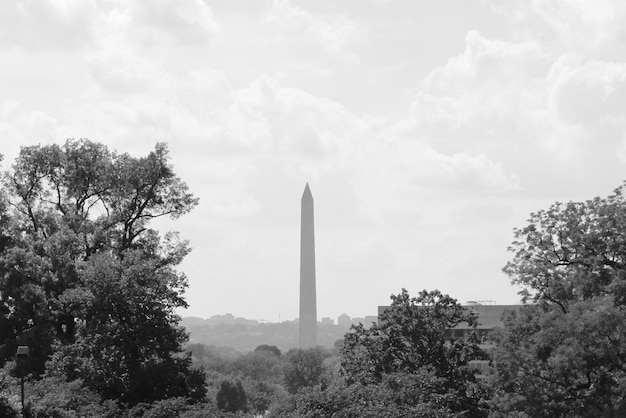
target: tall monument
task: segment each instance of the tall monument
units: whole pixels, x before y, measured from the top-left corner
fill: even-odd
[[[313,198],[307,182],[301,201],[301,232],[300,255],[300,298],[299,321],[299,347],[304,348],[315,347],[317,344],[317,327],[316,294],[315,254],[314,231],[314,211]]]

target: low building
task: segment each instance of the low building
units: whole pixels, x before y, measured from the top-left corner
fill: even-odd
[[[350,316],[344,313],[338,317],[338,321],[337,322],[339,327],[347,329],[349,329],[352,324],[352,320]]]
[[[464,306],[468,309],[478,314],[477,325],[474,329],[466,323],[462,323],[450,330],[446,330],[446,338],[460,338],[472,332],[476,332],[484,344],[488,345],[488,334],[495,328],[504,326],[502,319],[503,315],[506,311],[518,311],[522,305],[485,305],[477,303],[472,303]]]
[[[332,318],[328,317],[322,317],[321,322],[322,325],[334,325],[334,320]]]

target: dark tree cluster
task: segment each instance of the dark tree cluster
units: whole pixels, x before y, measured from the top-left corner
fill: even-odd
[[[532,214],[526,227],[515,230],[515,240],[510,248],[514,256],[504,269],[514,283],[523,286],[522,295],[530,303],[517,314],[511,313],[505,320],[505,330],[500,336],[495,357],[497,372],[495,405],[502,417],[514,411],[522,411],[531,417],[620,417],[626,415],[626,204],[623,185],[606,198],[597,198],[583,202],[556,203],[549,208]]]
[[[247,411],[247,397],[242,385],[241,382],[234,383],[227,380],[221,382],[219,391],[217,393],[216,398],[216,402],[218,409],[228,412]]]
[[[18,345],[29,345],[31,354],[12,372],[37,379],[44,377],[61,376],[67,381],[80,381],[83,386],[103,399],[111,399],[128,406],[178,396],[198,400],[204,397],[204,374],[191,368],[191,360],[180,353],[187,337],[174,310],[187,305],[182,296],[187,285],[185,275],[175,270],[191,248],[173,232],[162,235],[151,227],[151,220],[164,216],[176,218],[190,211],[197,203],[186,184],[177,177],[168,161],[168,152],[165,144],[158,144],[147,156],[138,158],[112,151],[102,144],[86,140],[68,140],[63,146],[53,145],[23,147],[11,168],[3,173],[0,200],[0,365],[11,362]]]

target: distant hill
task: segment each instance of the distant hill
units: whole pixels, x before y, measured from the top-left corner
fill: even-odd
[[[186,317],[182,319],[182,324],[190,335],[190,343],[198,343],[209,345],[231,347],[242,353],[250,351],[262,344],[274,345],[285,351],[291,348],[297,347],[298,335],[298,321],[287,321],[279,323],[264,323],[243,318],[237,318],[230,314],[224,314],[205,319],[194,317]],[[349,324],[341,326],[326,322],[318,322],[318,344],[323,347],[332,348],[338,340],[342,339],[349,328]]]
[[[183,318],[183,324],[191,326],[213,326],[225,324],[236,324],[253,325],[257,325],[259,322],[255,320],[251,320],[244,318],[240,317],[236,317],[229,313],[222,315],[217,315],[213,316],[208,319],[205,319],[197,317],[187,317]]]

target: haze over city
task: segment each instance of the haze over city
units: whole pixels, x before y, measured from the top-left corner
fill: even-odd
[[[147,155],[157,141],[167,142],[175,171],[201,201],[197,209],[177,220],[160,222],[161,228],[178,230],[194,249],[179,268],[189,276],[188,307],[181,315],[206,318],[223,313],[264,320],[292,319],[298,315],[300,196],[308,181],[315,201],[318,318],[371,315],[404,287],[414,294],[423,289],[438,289],[460,300],[494,300],[501,304],[518,303],[517,290],[501,270],[511,256],[506,250],[513,238],[512,228],[523,226],[530,212],[544,209],[554,201],[583,200],[606,195],[623,182],[626,165],[626,66],[625,5],[617,1],[514,2],[484,1],[236,1],[48,1],[31,2],[9,1],[0,4],[0,27],[9,28],[0,39],[0,141],[3,169],[10,166],[22,145],[64,143],[67,138],[88,138],[134,156]]]

